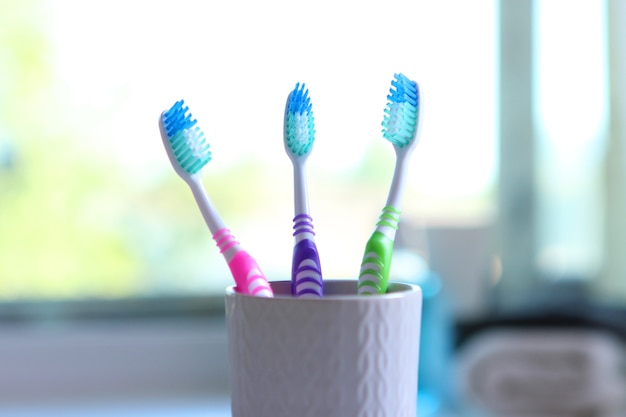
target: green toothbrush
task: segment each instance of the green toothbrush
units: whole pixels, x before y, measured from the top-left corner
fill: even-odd
[[[420,97],[418,84],[401,74],[395,74],[391,86],[382,126],[383,137],[393,144],[396,154],[396,165],[386,204],[379,218],[375,230],[366,245],[359,275],[358,286],[358,295],[382,294],[387,291],[394,241],[401,213],[400,204],[404,188],[408,160],[411,153],[419,140],[421,121]]]

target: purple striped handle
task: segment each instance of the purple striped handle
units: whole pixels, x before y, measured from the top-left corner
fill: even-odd
[[[318,253],[317,248],[313,239],[314,234],[312,221],[311,217],[305,214],[301,214],[294,218],[294,236],[296,236],[297,242],[294,248],[292,267],[292,294],[297,297],[307,296],[320,297],[323,295],[323,284],[321,266]],[[305,234],[304,238],[298,235]]]

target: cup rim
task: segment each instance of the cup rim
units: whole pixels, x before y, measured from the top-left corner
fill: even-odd
[[[403,298],[416,293],[421,293],[421,289],[418,285],[406,282],[390,281],[388,286],[389,290],[386,294],[369,295],[365,296],[354,293],[329,294],[319,298],[298,298],[291,295],[283,294],[275,294],[274,297],[260,297],[248,294],[237,293],[235,290],[236,285],[229,285],[224,292],[227,297],[242,297],[253,298],[261,300],[296,300],[299,302],[326,302],[334,300],[347,300],[360,301],[369,300],[374,302],[392,299]],[[324,280],[324,285],[346,285],[358,282],[354,279],[341,279],[332,278]],[[269,281],[271,287],[278,285],[282,286],[291,285],[291,281],[285,280]]]

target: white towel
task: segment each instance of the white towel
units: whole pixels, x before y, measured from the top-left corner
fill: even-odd
[[[465,401],[502,415],[537,417],[542,416],[570,416],[579,414],[603,416],[616,410],[623,410],[626,387],[623,374],[624,346],[610,334],[595,330],[577,330],[517,329],[497,330],[493,329],[475,336],[459,353],[457,364],[458,393]]]

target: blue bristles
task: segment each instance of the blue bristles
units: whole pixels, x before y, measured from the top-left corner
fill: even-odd
[[[193,119],[188,107],[185,104],[183,99],[175,103],[164,115],[164,124],[167,134],[171,138],[175,134],[185,129],[188,129],[196,125],[197,121]]]
[[[163,125],[166,131],[174,157],[183,170],[193,175],[202,169],[211,159],[210,147],[201,129],[196,125],[197,121],[193,119],[188,107],[184,105],[184,101],[180,100],[173,105],[169,110],[163,113]]]
[[[395,74],[394,79],[391,83],[390,93],[387,97],[388,101],[387,105],[384,111],[385,115],[382,124],[383,128],[382,130],[384,138],[388,140],[400,148],[404,147],[414,139],[417,128],[419,105],[419,90],[416,82],[410,80],[402,74]]]
[[[290,151],[296,156],[302,156],[309,153],[313,145],[315,132],[314,119],[311,102],[304,84],[297,83],[295,88],[289,95],[286,107],[285,116],[285,138],[286,144]]]

